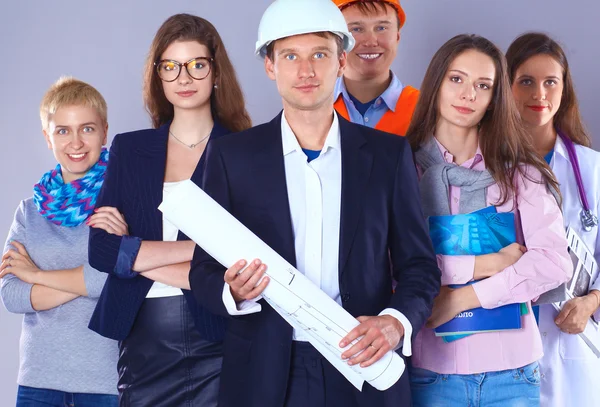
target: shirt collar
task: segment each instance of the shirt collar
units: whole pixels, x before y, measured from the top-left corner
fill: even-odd
[[[554,148],[555,155],[559,155],[569,162],[570,162],[570,158],[568,152],[564,143],[560,137],[561,136],[557,136]]]
[[[384,91],[380,97],[391,111],[395,113],[396,106],[398,102],[401,93],[403,89],[403,85],[396,75],[391,71],[392,80],[388,88]]]
[[[284,156],[296,151],[304,154],[300,145],[288,122],[284,111],[282,115],[281,124],[283,151]],[[322,154],[326,152],[330,148],[341,150],[340,136],[339,121],[337,116],[334,112],[332,125],[329,130],[322,150]]]
[[[390,72],[392,79],[388,88],[375,100],[381,99],[388,109],[394,112],[401,93],[404,86],[397,76],[391,71]],[[337,100],[341,94],[346,104],[351,102],[343,77],[337,79],[334,91],[334,100]]]
[[[483,156],[479,145],[478,144],[476,152],[474,157],[464,162],[461,166],[466,168],[473,169],[477,164],[482,163],[484,164]],[[454,163],[454,156],[439,142],[437,138],[433,137],[444,159],[448,163]]]
[[[334,101],[337,101],[340,95],[342,95],[345,102],[347,103],[350,99],[342,76],[337,78],[336,83],[334,89]]]

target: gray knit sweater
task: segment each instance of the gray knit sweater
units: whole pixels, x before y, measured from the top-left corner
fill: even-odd
[[[8,237],[4,252],[8,249],[8,242],[15,240],[23,243],[31,258],[41,270],[69,269],[84,265],[84,280],[89,297],[80,297],[53,309],[37,312],[31,306],[30,295],[32,286],[10,274],[1,280],[0,295],[5,306],[9,312],[24,314],[20,344],[20,367],[18,377],[18,385],[77,393],[117,394],[117,370],[118,348],[117,342],[103,337],[88,329],[88,324],[107,275],[92,268],[88,263],[88,226],[68,227],[55,225],[40,216],[31,198],[21,202],[16,212]]]

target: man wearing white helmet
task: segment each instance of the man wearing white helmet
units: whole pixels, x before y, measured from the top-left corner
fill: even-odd
[[[391,350],[407,347],[411,334],[421,328],[430,314],[433,300],[439,291],[440,275],[420,206],[416,173],[409,144],[401,138],[349,122],[333,113],[333,92],[336,79],[342,75],[347,55],[354,43],[340,10],[329,0],[276,0],[263,14],[255,53],[263,58],[267,75],[275,82],[283,103],[283,112],[270,122],[211,142],[208,148],[204,184],[205,191],[266,243],[359,320],[361,324],[337,345],[344,348],[355,339],[360,339],[341,355],[352,365],[370,366]],[[309,343],[301,331],[294,330],[272,307],[259,297],[269,282],[268,276],[258,283],[268,266],[255,259],[248,264],[243,260],[226,270],[197,246],[190,274],[190,284],[196,299],[215,313],[232,316],[225,341],[219,405],[223,407],[306,407],[411,406],[410,391],[406,374],[388,390],[381,392],[366,384],[360,393]],[[392,277],[398,282],[394,292]]]

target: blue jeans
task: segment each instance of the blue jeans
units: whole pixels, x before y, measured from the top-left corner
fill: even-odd
[[[414,407],[538,407],[540,403],[540,375],[538,363],[534,362],[521,368],[502,371],[468,375],[450,374],[439,374],[428,370],[417,368],[410,368],[409,376]]]
[[[118,407],[118,398],[116,395],[77,393],[68,393],[54,390],[34,388],[23,386],[19,386],[17,396],[16,407]]]

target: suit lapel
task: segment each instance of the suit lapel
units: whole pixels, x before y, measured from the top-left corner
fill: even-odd
[[[149,136],[143,145],[139,145],[135,151],[138,156],[139,164],[138,168],[143,168],[143,173],[138,180],[140,196],[149,201],[144,204],[150,210],[141,215],[146,225],[147,230],[150,237],[149,240],[163,240],[163,235],[162,214],[158,209],[163,197],[163,186],[166,167],[168,134],[170,123],[168,123],[155,130],[155,133]]]
[[[290,264],[296,266],[295,247],[286,179],[281,130],[281,119],[281,113],[267,125],[264,134],[257,134],[255,145],[257,149],[252,160],[252,177],[260,181],[258,195],[264,197],[269,214],[275,220],[274,225],[277,238],[272,243],[272,248],[282,255]]]
[[[357,229],[362,212],[366,191],[372,168],[373,157],[366,147],[367,141],[360,131],[360,126],[354,125],[339,117],[341,137],[342,166],[341,211],[340,234],[339,267],[339,275],[342,276],[344,271]]]
[[[202,184],[202,180],[205,167],[206,157],[206,151],[208,147],[207,143],[207,147],[203,153],[191,177],[191,179],[195,184],[200,186]],[[208,143],[215,139],[217,139],[231,132],[225,128],[221,125],[215,120],[214,125],[209,138]]]

